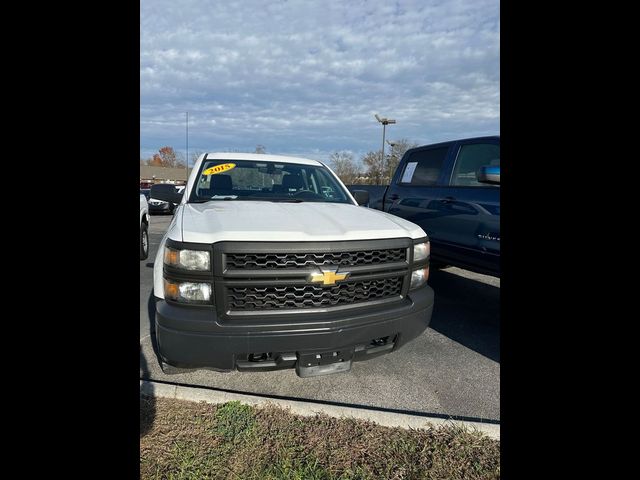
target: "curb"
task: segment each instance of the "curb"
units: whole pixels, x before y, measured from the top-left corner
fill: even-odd
[[[437,417],[422,416],[341,406],[328,405],[307,401],[300,401],[276,399],[247,394],[240,394],[202,388],[179,386],[140,380],[140,393],[150,396],[197,402],[204,402],[214,404],[236,401],[257,407],[269,405],[276,405],[289,410],[292,413],[304,416],[313,416],[317,413],[322,413],[334,417],[348,417],[371,421],[383,426],[417,429],[443,425],[457,425],[482,432],[489,438],[500,440],[500,425],[474,422],[444,419]]]

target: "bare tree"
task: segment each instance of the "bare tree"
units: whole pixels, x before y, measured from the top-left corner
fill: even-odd
[[[151,166],[162,166],[161,163],[162,162],[160,157],[158,154],[154,154],[154,155],[146,160],[146,165]]]
[[[352,154],[346,151],[341,151],[332,153],[329,158],[331,167],[338,177],[347,185],[354,184],[359,175],[359,168]]]
[[[381,150],[376,151],[370,151],[362,157],[362,162],[366,167],[366,177],[368,177],[367,184],[381,185],[385,171],[383,159],[381,157]]]
[[[178,168],[186,168],[185,155],[181,152],[176,152],[175,157],[175,167]]]
[[[190,154],[190,165],[195,165],[196,162],[201,155],[206,152],[200,150],[196,150]]]

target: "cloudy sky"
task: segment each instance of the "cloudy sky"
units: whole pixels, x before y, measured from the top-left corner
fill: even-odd
[[[381,147],[382,127],[375,119],[374,113],[398,120],[387,128],[387,139],[407,138],[419,144],[500,132],[499,59],[500,22],[498,0],[392,1],[338,0],[222,1],[204,0],[141,0],[140,104],[140,155],[144,159],[166,144],[185,154],[185,112],[189,111],[189,151],[253,151],[258,144],[265,145],[267,153],[295,155],[324,160],[334,151],[347,150],[358,156]]]

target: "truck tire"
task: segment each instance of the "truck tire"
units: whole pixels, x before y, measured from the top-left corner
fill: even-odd
[[[140,230],[140,260],[144,260],[148,258],[149,246],[148,227],[146,223],[142,223]]]

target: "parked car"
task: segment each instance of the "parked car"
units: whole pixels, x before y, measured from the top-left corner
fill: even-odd
[[[149,225],[149,217],[147,200],[143,194],[140,194],[140,235],[139,239],[140,255],[140,260],[148,259],[149,247],[148,227]]]
[[[156,338],[163,371],[171,373],[187,368],[207,368],[221,371],[293,368],[302,377],[349,371],[353,362],[392,352],[423,333],[431,319],[434,295],[427,283],[429,268],[429,240],[421,227],[396,216],[359,206],[368,202],[368,192],[357,190],[353,195],[327,166],[316,160],[263,154],[207,153],[196,161],[183,196],[164,186],[151,195],[167,202],[180,202],[170,225],[160,244],[154,266],[154,281]]]
[[[140,194],[143,194],[148,202],[150,198],[150,188],[142,189],[141,187],[140,192]]]
[[[159,184],[152,186],[150,191],[149,208],[151,214],[164,213],[173,214],[178,203],[170,202],[166,202],[154,197],[153,192],[157,190],[157,185],[170,185],[177,193],[182,194],[186,186],[178,186],[171,184]]]
[[[389,185],[380,196],[380,186],[352,186],[351,189],[371,190],[370,207],[387,212],[420,225],[428,235],[431,243],[431,267],[451,265],[484,274],[500,277],[500,136],[489,136],[458,140],[417,147],[407,151],[401,160]]]

